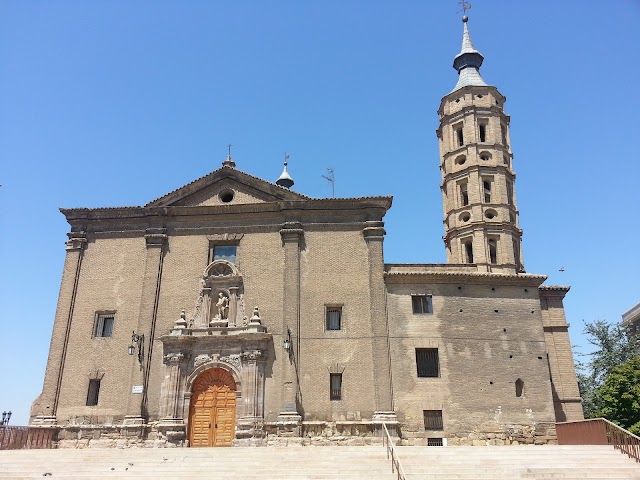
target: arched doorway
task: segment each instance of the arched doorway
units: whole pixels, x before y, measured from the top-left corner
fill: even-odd
[[[194,447],[204,447],[231,446],[235,433],[236,389],[235,381],[229,372],[221,368],[212,368],[199,375],[193,383],[189,418],[189,446]]]

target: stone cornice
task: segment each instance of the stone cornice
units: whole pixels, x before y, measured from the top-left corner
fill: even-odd
[[[506,100],[506,97],[500,93],[498,89],[494,86],[486,85],[488,86],[466,86],[456,90],[444,96],[441,100],[440,106],[438,110],[438,114],[442,114],[444,104],[449,101],[452,101],[458,98],[467,93],[484,93],[490,91],[490,90],[497,94],[497,96],[503,104]]]
[[[339,199],[319,199],[296,201],[290,200],[248,204],[204,206],[145,207],[91,208],[60,209],[74,229],[81,229],[90,232],[118,231],[122,232],[143,230],[149,228],[163,228],[179,230],[181,228],[197,229],[201,226],[209,228],[220,222],[234,222],[238,228],[265,227],[276,224],[281,225],[289,217],[306,224],[322,225],[329,224],[359,224],[367,220],[381,220],[392,203],[392,197],[370,197]]]
[[[551,297],[553,296],[563,298],[570,289],[570,286],[545,285],[542,285],[538,287],[541,297]]]
[[[506,285],[539,287],[548,277],[544,275],[524,274],[511,274],[489,273],[465,271],[439,271],[435,269],[429,270],[430,266],[426,265],[422,266],[418,265],[402,266],[397,265],[393,266],[387,265],[385,268],[385,282],[388,284],[408,284],[412,283],[455,284],[459,283],[487,285]]]

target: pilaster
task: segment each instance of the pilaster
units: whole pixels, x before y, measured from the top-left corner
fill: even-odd
[[[67,233],[68,239],[66,243],[66,254],[61,285],[49,354],[42,393],[34,403],[32,407],[32,423],[36,424],[51,425],[56,423],[57,411],[60,400],[60,392],[65,366],[66,356],[73,317],[76,297],[84,252],[87,245],[87,237],[84,231]]]
[[[276,346],[281,357],[281,367],[283,374],[282,401],[282,409],[278,418],[279,428],[294,435],[300,435],[301,431],[300,427],[302,419],[299,404],[299,360],[300,344],[299,340],[300,318],[300,248],[305,234],[300,222],[286,222],[280,231],[284,252],[284,264],[283,319],[281,327],[282,337],[282,342]],[[290,346],[288,350],[280,350],[285,339],[290,339]]]
[[[137,325],[135,333],[139,335],[144,335],[143,352],[143,360],[140,364],[136,355],[131,356],[131,374],[130,387],[137,385],[143,385],[142,395],[130,393],[125,424],[132,425],[145,423],[147,415],[146,406],[148,383],[155,330],[159,293],[161,281],[164,255],[164,249],[167,239],[166,231],[162,228],[148,228],[144,236],[146,247],[145,269],[141,294]]]
[[[382,416],[386,418],[390,416],[395,417],[393,404],[388,323],[384,277],[383,241],[386,233],[383,227],[384,223],[380,221],[367,221],[363,233],[368,249],[370,309],[369,316],[371,324],[372,340],[372,369],[374,373],[375,415]]]

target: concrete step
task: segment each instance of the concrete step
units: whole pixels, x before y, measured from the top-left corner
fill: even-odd
[[[43,478],[45,473],[51,473],[51,478],[103,479],[108,478],[161,478],[193,480],[203,478],[255,480],[283,479],[300,480],[324,479],[329,480],[389,480],[398,478],[391,471],[390,463],[386,458],[385,449],[379,446],[361,447],[277,447],[209,449],[105,449],[0,451],[0,478],[24,479]],[[569,447],[563,446],[506,446],[502,447],[397,447],[397,452],[408,480],[511,480],[515,479],[612,480],[640,480],[640,465],[611,447],[603,446]]]

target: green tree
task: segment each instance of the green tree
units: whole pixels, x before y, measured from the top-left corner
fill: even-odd
[[[614,423],[635,433],[640,434],[640,357],[636,357],[613,368],[599,387],[595,390],[594,402],[597,408],[597,416],[606,418]]]
[[[576,363],[580,391],[583,401],[584,414],[586,418],[594,418],[599,416],[602,409],[601,401],[597,395],[597,391],[614,368],[638,356],[640,352],[636,338],[619,324],[610,324],[603,320],[597,320],[590,323],[586,323],[584,331],[588,342],[595,348],[592,352],[587,354],[577,353],[577,357],[585,359]]]

